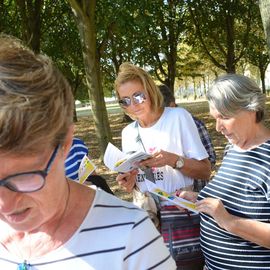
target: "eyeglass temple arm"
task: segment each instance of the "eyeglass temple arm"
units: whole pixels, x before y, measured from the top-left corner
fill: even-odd
[[[45,171],[49,171],[51,167],[52,163],[52,162],[55,158],[57,154],[59,147],[60,149],[60,144],[58,144],[55,148],[53,153],[49,161],[48,162],[47,167],[46,165]]]

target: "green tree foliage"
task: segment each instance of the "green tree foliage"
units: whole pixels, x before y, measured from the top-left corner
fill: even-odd
[[[82,60],[82,55],[78,32],[72,14],[70,7],[66,2],[62,1],[60,3],[52,0],[33,0],[35,1],[16,0],[16,7],[19,11],[21,26],[22,39],[37,53],[41,50],[52,58],[64,74],[71,84],[73,91],[74,98],[80,94],[87,92],[82,82],[84,76]],[[76,121],[76,111],[74,111],[74,116]]]
[[[270,60],[268,53],[266,41],[263,30],[263,27],[260,14],[259,8],[258,6],[256,16],[253,17],[253,26],[249,35],[249,46],[247,46],[245,54],[245,57],[248,63],[250,63],[258,68],[260,73],[260,77],[262,84],[262,89],[264,93],[266,92],[265,81],[265,73]]]
[[[254,0],[144,0],[137,1],[129,0],[91,0],[73,0],[65,1],[43,0],[0,0],[0,31],[16,36],[24,40],[36,51],[41,51],[51,56],[71,83],[76,99],[85,100],[91,98],[95,123],[102,153],[110,139],[109,123],[104,100],[104,95],[113,96],[113,83],[121,63],[128,61],[139,65],[147,69],[156,79],[174,89],[174,85],[185,85],[188,89],[193,84],[194,90],[199,89],[203,80],[203,91],[205,91],[207,83],[221,72],[235,72],[239,65],[251,63],[260,69],[262,82],[267,61],[265,57],[265,42],[262,37],[262,27],[258,20],[258,6]],[[269,43],[269,0],[260,0],[260,7]],[[189,45],[187,50],[183,49],[185,44]],[[194,97],[199,93],[194,92]]]
[[[41,29],[43,13],[44,0],[15,0],[16,3],[19,8],[21,22],[22,28],[21,27],[22,35],[22,39],[31,47],[33,51],[38,53],[40,51],[41,33]]]
[[[194,25],[195,33],[198,43],[214,65],[227,72],[235,73],[237,64],[244,55],[246,47],[248,46],[249,40],[249,35],[252,24],[254,13],[257,7],[254,0],[209,0],[205,1],[199,0],[188,0],[187,3],[188,3],[191,19]]]
[[[264,28],[266,38],[268,47],[269,57],[270,55],[270,0],[259,0],[259,4],[261,16]]]
[[[119,0],[115,1],[105,0],[97,1],[96,18],[97,31],[98,49],[100,59],[103,85],[107,93],[111,95],[113,94],[114,85],[114,81],[119,69],[119,66],[124,62],[136,62],[136,58],[140,53],[136,47],[138,34],[140,31],[136,24],[136,19],[138,12],[136,1],[131,1]]]
[[[162,0],[150,0],[137,2],[138,11],[137,13],[136,24],[139,30],[137,33],[136,42],[136,46],[140,54],[136,61],[147,66],[148,66],[152,69],[155,76],[160,82],[168,85],[172,89],[174,89],[175,78],[178,67],[177,66],[177,60],[178,44],[182,42],[186,28],[186,18],[187,13],[185,1],[177,0],[164,1]]]
[[[107,75],[111,64],[113,64],[113,71],[117,74],[120,64],[126,61],[132,62],[148,69],[161,83],[165,83],[173,90],[175,79],[177,68],[177,59],[178,45],[183,39],[185,28],[185,20],[186,16],[185,1],[173,0],[169,1],[155,0],[126,1],[120,0],[112,2],[107,0],[98,1],[97,18],[98,40],[101,34],[108,37],[107,41],[106,52],[101,58],[102,67]]]
[[[42,42],[42,51],[51,56],[54,61],[68,80],[72,87],[73,94],[75,100],[84,100],[89,99],[87,89],[85,83],[85,77],[81,46],[77,27],[73,17],[73,14],[69,5],[66,1],[62,1],[58,2],[53,0],[46,0],[43,10],[44,10],[44,15],[47,19],[43,21]],[[74,112],[74,120],[77,121],[76,110]]]

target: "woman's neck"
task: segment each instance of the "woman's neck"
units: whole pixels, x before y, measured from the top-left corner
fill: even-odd
[[[22,260],[27,260],[39,257],[57,248],[67,241],[79,227],[87,214],[95,195],[95,191],[91,189],[73,182],[68,182],[68,192],[66,195],[65,203],[58,219],[50,224],[42,225],[39,230],[36,229],[30,232],[22,232],[16,231],[8,226],[4,222],[2,225],[6,230],[0,234],[0,244],[12,254]],[[87,199],[84,200],[80,200],[82,197]],[[76,210],[80,209],[80,211]]]
[[[266,128],[262,123],[259,123],[252,136],[245,141],[242,145],[236,145],[240,148],[244,150],[247,150],[252,149],[260,145],[270,139],[270,129]]]
[[[153,126],[160,118],[164,111],[164,108],[160,108],[158,111],[154,112],[151,112],[153,113],[147,115],[146,117],[142,119],[138,119],[138,121],[141,127],[145,128]]]

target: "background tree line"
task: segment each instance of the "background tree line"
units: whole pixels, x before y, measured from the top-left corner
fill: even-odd
[[[37,53],[41,51],[52,57],[69,81],[73,88],[75,98],[81,100],[90,99],[96,129],[101,150],[103,153],[111,136],[109,122],[105,104],[104,96],[113,96],[113,82],[120,66],[124,61],[129,61],[144,67],[156,78],[157,82],[166,84],[172,89],[181,86],[182,92],[191,85],[194,91],[194,99],[198,94],[196,90],[200,84],[205,92],[209,81],[219,74],[226,72],[238,72],[242,73],[248,70],[255,79],[260,78],[265,93],[265,72],[270,58],[266,47],[270,45],[269,0],[254,1],[254,0],[144,0],[137,1],[127,0],[70,0],[64,1],[42,0],[0,0],[0,32],[13,35],[23,40]]]

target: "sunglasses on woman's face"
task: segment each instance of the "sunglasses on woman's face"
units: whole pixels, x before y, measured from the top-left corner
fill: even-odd
[[[135,104],[141,104],[146,100],[146,96],[144,92],[138,92],[134,93],[131,97],[125,97],[119,100],[119,105],[122,107],[126,108],[131,105],[132,101],[134,105]]]

